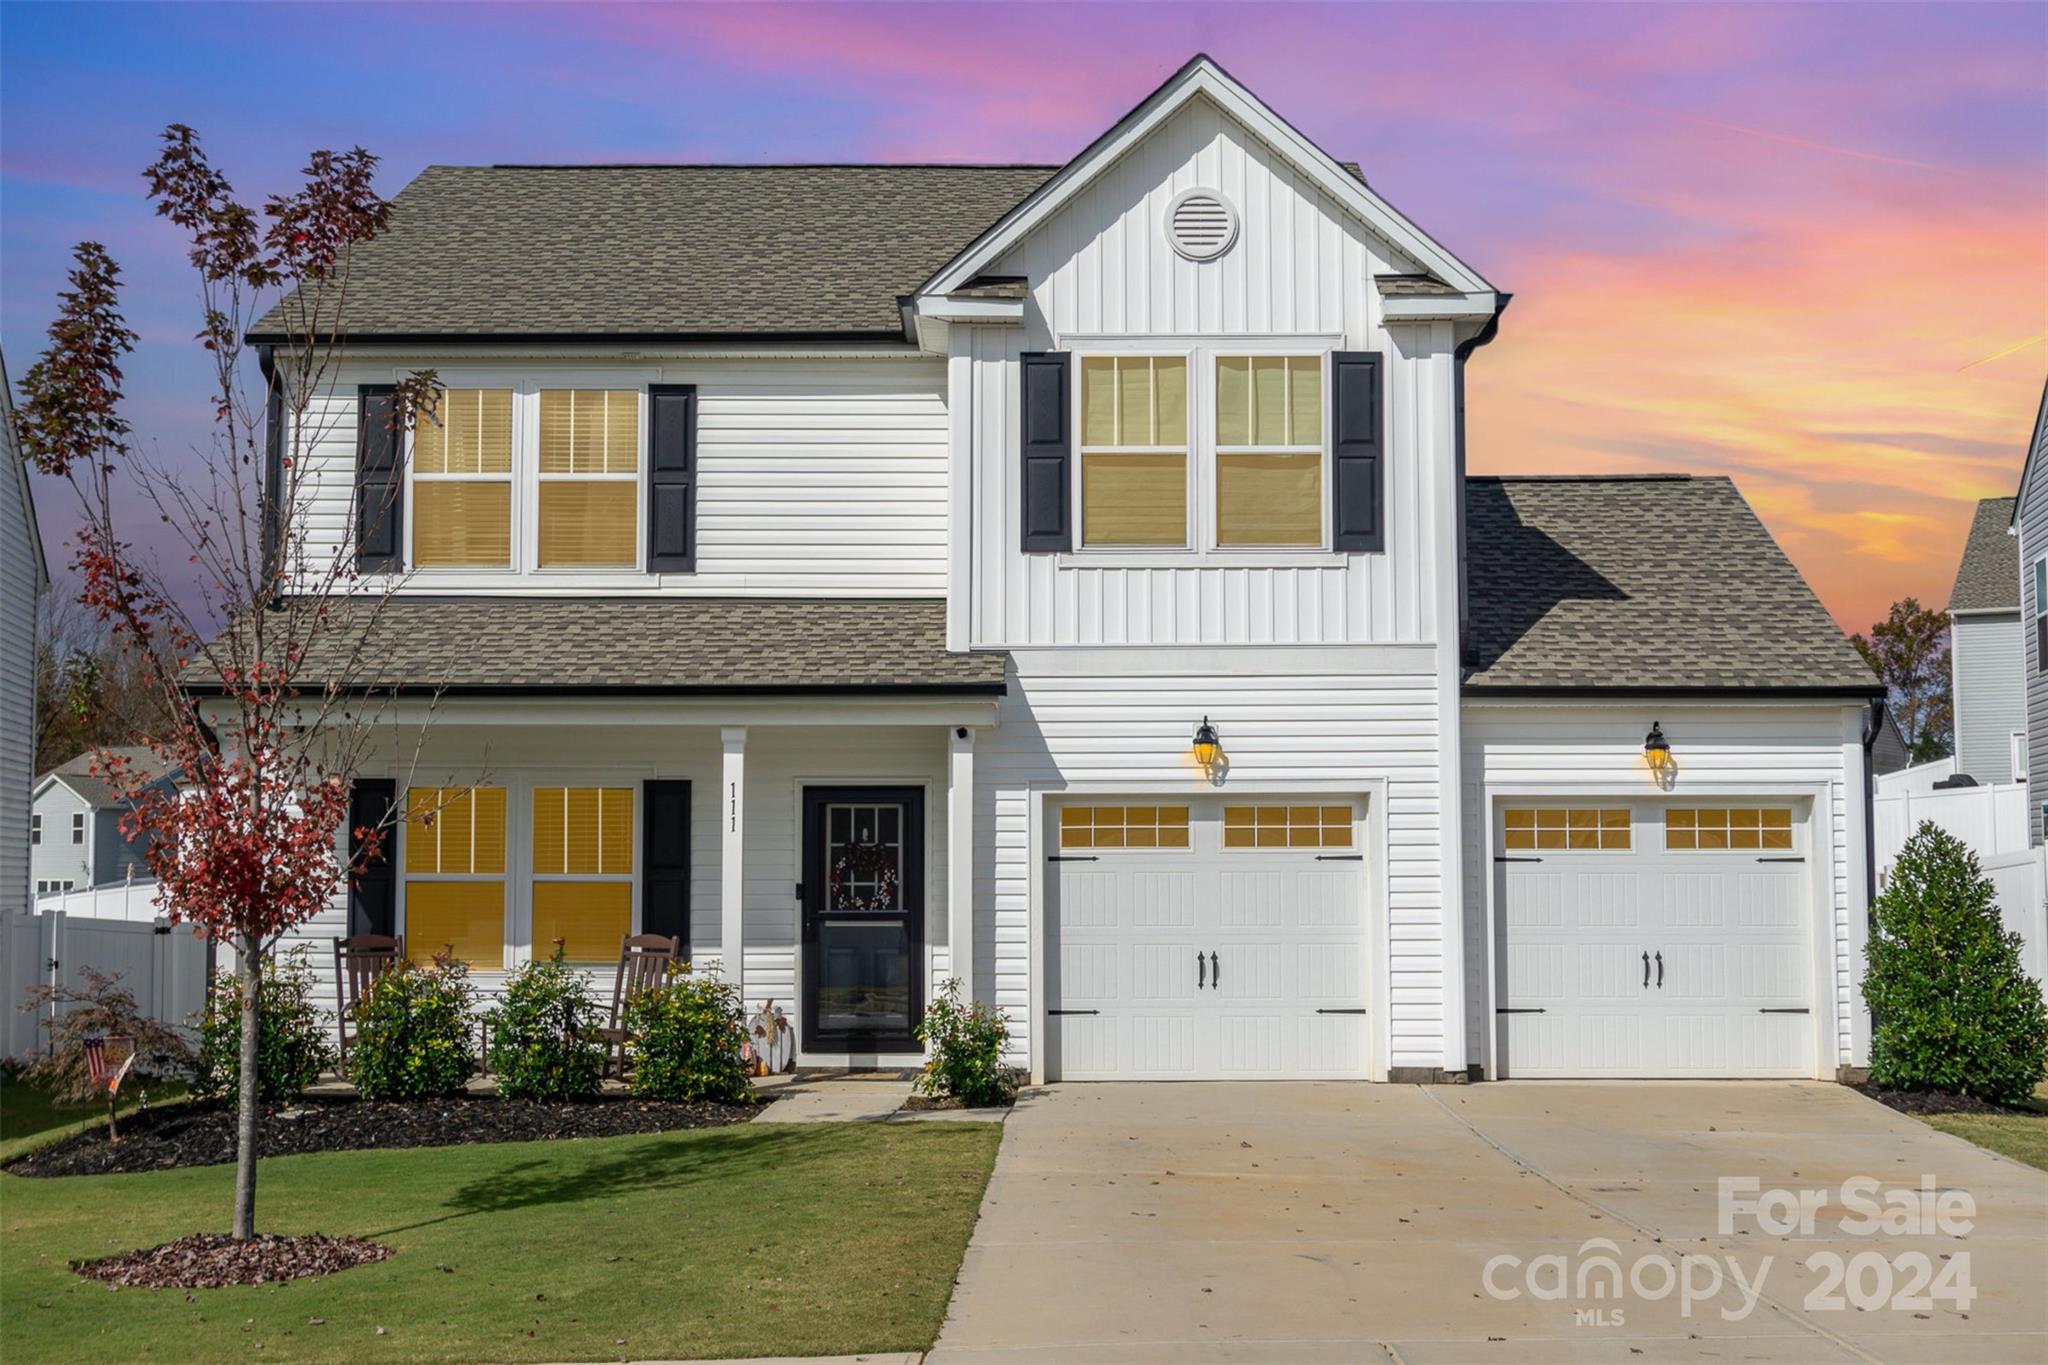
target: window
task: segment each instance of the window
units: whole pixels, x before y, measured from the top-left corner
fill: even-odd
[[[1188,806],[1069,806],[1061,809],[1061,848],[1129,849],[1154,848],[1183,849],[1190,847]]]
[[[2013,731],[2010,736],[2010,750],[2011,768],[2014,780],[2024,782],[2028,769],[2028,737],[2026,731]]]
[[[71,818],[71,842],[75,845],[82,845],[85,841],[87,816],[81,812],[74,812]]]
[[[1324,462],[1323,357],[1310,356],[1221,356],[1216,363],[1216,544],[1220,547],[1320,547],[1324,539],[1322,483]]]
[[[75,889],[75,880],[38,880],[36,884],[36,895],[60,894]]]
[[[1090,356],[1083,359],[1081,394],[1081,530],[1084,547],[1188,548],[1188,360],[1178,356]]]
[[[1666,849],[1674,850],[1789,850],[1793,848],[1792,811],[1788,808],[1671,808],[1665,812]]]
[[[1633,842],[1629,809],[1573,808],[1507,809],[1504,813],[1504,848],[1510,852],[1543,850],[1600,851],[1630,850]]]
[[[2033,606],[2036,648],[2036,672],[2048,672],[2048,556],[2035,561],[2033,565]]]
[[[584,963],[617,962],[622,939],[632,932],[634,813],[633,788],[545,787],[533,791],[533,957],[547,958],[556,939],[563,941],[565,961]]]
[[[504,965],[506,791],[499,787],[417,788],[409,790],[404,840],[405,933],[409,955],[421,962],[442,951],[479,969],[496,970]]]
[[[31,815],[31,845],[40,845],[42,841],[42,816],[39,812]]]
[[[640,395],[637,390],[543,390],[539,397],[538,565],[544,567],[631,566],[637,561]]]
[[[1224,849],[1283,848],[1349,848],[1353,846],[1353,812],[1349,805],[1274,806],[1228,806],[1224,807],[1223,842]]]
[[[413,562],[422,567],[510,567],[512,559],[513,392],[509,389],[453,389],[442,392],[435,414],[422,414],[415,426],[412,467]]]

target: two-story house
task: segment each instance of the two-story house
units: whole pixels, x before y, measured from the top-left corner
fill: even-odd
[[[2025,719],[2028,752],[2048,752],[2040,746],[2048,745],[2048,381],[2044,386],[2010,519],[2017,564],[2021,661],[2024,679]],[[2037,792],[2030,801],[2032,841],[2037,845],[2043,841],[2044,801]]]
[[[149,835],[130,835],[122,826],[135,807],[114,783],[99,775],[100,751],[96,750],[75,756],[38,779],[33,791],[28,824],[34,892],[39,895],[150,879],[153,875],[148,864]],[[176,781],[153,750],[143,746],[126,746],[106,751],[122,758],[136,775],[155,778],[150,785],[169,791]]]
[[[1981,499],[1974,514],[1950,598],[1951,688],[1954,722],[1956,771],[1982,783],[2006,783],[2025,776],[2027,745],[2025,671],[2020,612],[2020,585],[2011,530],[2017,499],[2004,497]]]
[[[48,587],[47,567],[36,520],[27,469],[15,439],[12,394],[4,363],[0,360],[0,462],[7,467],[0,471],[0,913],[27,909],[31,887],[29,813],[35,742],[35,640],[37,599]]]
[[[1462,397],[1468,360],[1496,334],[1506,296],[1208,59],[1196,58],[1064,166],[433,166],[398,194],[390,233],[361,250],[349,286],[347,369],[318,406],[306,553],[356,555],[370,585],[395,585],[350,682],[381,693],[389,762],[358,785],[361,815],[441,806],[404,826],[394,858],[301,936],[387,930],[467,958],[485,983],[561,940],[572,960],[607,963],[628,931],[681,935],[694,962],[791,1011],[804,1066],[913,1063],[918,1016],[948,977],[1009,1012],[1017,1060],[1039,1077],[1824,1076],[1864,1061],[1868,1021],[1857,994],[1868,887],[1867,753],[1876,684],[1732,484],[1718,477],[1467,478]],[[390,385],[426,367],[447,387],[435,422],[395,435]],[[304,676],[340,676],[338,644]]]

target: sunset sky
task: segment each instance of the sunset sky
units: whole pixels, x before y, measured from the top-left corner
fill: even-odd
[[[1944,606],[1973,501],[2012,490],[2048,367],[2048,4],[1769,6],[1765,5],[521,6],[0,6],[0,340],[16,383],[38,351],[72,243],[100,238],[128,269],[130,321],[146,340],[131,370],[132,420],[171,455],[204,436],[192,287],[172,231],[150,215],[139,177],[166,122],[190,122],[248,196],[284,188],[311,148],[360,144],[381,155],[387,195],[432,161],[1065,161],[1198,49],[1209,53],[1334,156],[1355,160],[1391,202],[1515,297],[1497,343],[1475,359],[1470,378],[1472,468],[1479,472],[1676,470],[1732,474],[1845,628],[1863,628],[1902,594]],[[42,502],[53,543],[69,523],[53,490]]]

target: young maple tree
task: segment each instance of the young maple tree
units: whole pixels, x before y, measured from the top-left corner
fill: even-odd
[[[138,340],[119,312],[120,269],[100,243],[80,243],[45,353],[24,378],[17,435],[35,468],[69,482],[80,507],[73,562],[84,605],[135,665],[169,722],[124,740],[149,748],[179,783],[170,793],[105,749],[95,766],[131,804],[123,832],[145,840],[162,912],[233,951],[242,988],[235,1238],[254,1236],[259,1001],[265,957],[281,935],[318,913],[380,849],[384,827],[356,829],[347,841],[351,783],[376,735],[375,699],[354,678],[392,583],[360,577],[354,543],[316,545],[305,522],[308,457],[327,421],[321,400],[340,357],[351,257],[387,227],[391,206],[371,188],[377,159],[362,149],[312,154],[301,187],[250,209],[206,158],[192,129],[172,124],[146,179],[156,211],[186,233],[199,285],[212,440],[174,466],[156,460],[122,415],[124,360]],[[120,507],[140,507],[187,556],[176,579],[131,540]],[[257,350],[254,377],[246,331],[263,301],[281,295],[286,343]],[[396,422],[409,424],[436,390],[425,372],[400,383]],[[313,651],[323,660],[316,681],[301,683]]]

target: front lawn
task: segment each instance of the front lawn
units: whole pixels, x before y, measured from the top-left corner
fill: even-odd
[[[750,1125],[620,1138],[327,1154],[265,1160],[258,1191],[259,1230],[362,1235],[397,1251],[385,1262],[285,1285],[194,1291],[109,1290],[71,1274],[65,1264],[226,1226],[231,1208],[232,1167],[41,1180],[0,1175],[0,1358],[25,1361],[206,1360],[262,1358],[346,1360],[592,1360],[923,1351],[934,1342],[995,1156],[1001,1128],[973,1123]]]
[[[59,1104],[45,1089],[25,1081],[14,1069],[0,1069],[0,1161],[12,1157],[18,1139],[60,1128],[70,1130],[94,1120],[104,1123],[104,1104],[77,1105]],[[147,1085],[151,1104],[160,1104],[185,1094],[185,1083],[156,1081]],[[125,1097],[119,1111],[124,1115],[135,1110],[142,1087],[137,1081],[124,1084]]]
[[[2034,1098],[2015,1111],[1997,1114],[1955,1114],[1922,1116],[1931,1126],[2032,1166],[2048,1171],[2048,1083],[2036,1089]]]

